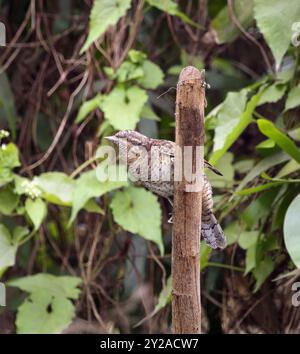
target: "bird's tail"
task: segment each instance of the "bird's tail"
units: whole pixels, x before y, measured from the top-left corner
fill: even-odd
[[[226,238],[222,229],[218,222],[212,212],[210,215],[210,219],[206,219],[204,223],[202,220],[201,233],[202,237],[211,248],[215,249],[219,248],[223,249],[226,245]]]

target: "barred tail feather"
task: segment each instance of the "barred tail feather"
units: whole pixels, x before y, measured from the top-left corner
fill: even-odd
[[[226,238],[223,231],[221,227],[214,216],[211,212],[210,216],[210,220],[205,220],[205,222],[202,222],[202,229],[201,231],[202,237],[211,248],[215,249],[219,248],[223,249],[226,245]]]

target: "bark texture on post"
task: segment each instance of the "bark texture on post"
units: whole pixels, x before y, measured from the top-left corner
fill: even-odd
[[[202,194],[203,151],[205,134],[204,129],[204,118],[205,90],[204,86],[205,72],[190,66],[183,69],[180,75],[177,87],[176,112],[176,136],[175,173],[181,170],[183,175],[181,180],[175,181],[174,202],[174,215],[172,257],[172,325],[174,334],[195,333],[201,333],[201,310],[200,287],[200,242],[201,228]],[[180,153],[186,146],[192,146],[193,155],[189,155],[193,168],[189,171],[185,166],[189,159],[184,152],[181,160]],[[200,189],[192,192],[188,191],[191,185],[196,182],[191,182],[191,172],[200,182]],[[196,147],[200,148],[200,155],[196,156]]]

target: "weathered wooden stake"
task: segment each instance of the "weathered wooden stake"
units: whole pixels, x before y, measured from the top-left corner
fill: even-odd
[[[200,240],[201,228],[202,194],[203,152],[205,135],[204,128],[205,82],[205,72],[190,66],[182,69],[177,87],[176,112],[176,140],[177,150],[175,156],[175,174],[182,172],[182,180],[175,175],[175,179],[173,240],[172,253],[172,325],[174,334],[194,333],[201,333],[201,309],[200,286]],[[191,185],[196,183],[195,179],[201,184],[197,191],[190,192]],[[188,146],[192,146],[192,155],[179,152]],[[189,170],[183,166],[190,162],[193,167]],[[199,153],[196,159],[196,146]],[[193,183],[192,173],[195,178]]]

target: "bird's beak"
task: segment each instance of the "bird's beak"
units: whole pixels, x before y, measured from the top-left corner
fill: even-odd
[[[117,144],[118,140],[119,139],[114,136],[108,136],[106,137],[105,138],[105,139],[114,144]]]

